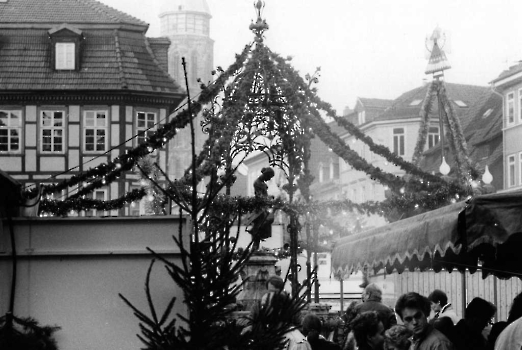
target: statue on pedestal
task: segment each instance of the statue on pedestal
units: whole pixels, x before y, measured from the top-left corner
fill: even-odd
[[[259,208],[250,215],[247,219],[246,225],[254,225],[250,228],[245,229],[252,235],[253,246],[253,250],[259,249],[260,240],[271,237],[271,226],[274,220],[273,210],[267,208]],[[268,186],[266,182],[273,178],[275,174],[274,170],[270,167],[265,167],[261,169],[261,175],[255,180],[254,185],[255,194],[256,198],[268,199]]]

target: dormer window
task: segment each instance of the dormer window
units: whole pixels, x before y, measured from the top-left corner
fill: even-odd
[[[55,70],[75,70],[75,43],[65,43],[59,42],[55,44]]]
[[[462,108],[467,108],[468,106],[464,101],[460,100],[454,100],[455,104],[458,104],[456,105]]]
[[[56,28],[52,29],[48,32],[52,47],[52,62],[51,66],[57,71],[66,70],[80,70],[80,48],[81,42],[84,38],[81,30],[66,24],[63,24]]]

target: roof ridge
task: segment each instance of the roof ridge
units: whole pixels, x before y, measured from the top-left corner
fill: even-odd
[[[121,84],[122,84],[122,88],[127,89],[128,89],[128,84],[126,80],[124,71],[120,45],[119,40],[119,35],[118,37],[119,32],[117,28],[114,31],[115,42],[116,56],[120,78]]]
[[[126,13],[122,11],[116,9],[99,1],[95,0],[75,0],[81,2],[86,5],[90,7],[97,12],[101,13],[105,15],[119,23],[125,22],[123,19],[113,14],[118,12],[118,14],[132,19],[139,22],[143,25],[150,25],[140,19]],[[110,11],[105,10],[108,8]],[[110,12],[113,11],[113,13]]]

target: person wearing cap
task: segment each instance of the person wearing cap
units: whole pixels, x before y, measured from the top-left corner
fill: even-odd
[[[282,292],[284,289],[284,282],[282,278],[276,275],[272,275],[267,279],[266,284],[267,292]]]
[[[380,288],[374,283],[369,283],[365,288],[362,295],[362,298],[364,302],[359,304],[355,307],[358,314],[369,311],[376,311],[379,315],[385,329],[389,329],[393,325],[397,323],[396,319],[395,314],[391,308],[387,306],[382,303],[382,292]]]

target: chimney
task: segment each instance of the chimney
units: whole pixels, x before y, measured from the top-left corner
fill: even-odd
[[[150,47],[158,63],[162,69],[166,72],[168,72],[168,50],[170,46],[171,42],[168,38],[164,37],[158,38],[147,38]]]

